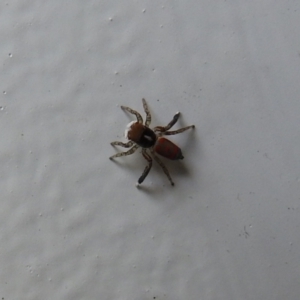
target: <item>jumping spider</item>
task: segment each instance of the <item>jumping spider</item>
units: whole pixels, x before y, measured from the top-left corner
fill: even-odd
[[[180,148],[170,141],[162,136],[165,135],[174,135],[196,127],[193,125],[189,126],[173,131],[169,131],[178,120],[181,113],[177,112],[167,126],[157,126],[150,130],[149,126],[151,121],[151,115],[146,102],[143,98],[143,107],[146,114],[146,120],[144,126],[142,116],[137,111],[125,106],[121,106],[121,108],[136,116],[137,120],[129,123],[125,131],[125,136],[129,141],[125,143],[117,141],[111,143],[114,147],[115,145],[127,148],[132,147],[127,151],[118,153],[110,157],[110,159],[116,158],[133,154],[139,147],[143,148],[141,152],[143,156],[148,162],[148,164],[145,168],[141,176],[138,180],[137,185],[142,183],[147,176],[152,166],[152,159],[146,149],[149,149],[154,160],[159,164],[169,180],[172,186],[175,186],[167,168],[163,163],[155,154],[156,153],[166,158],[173,160],[184,159]]]

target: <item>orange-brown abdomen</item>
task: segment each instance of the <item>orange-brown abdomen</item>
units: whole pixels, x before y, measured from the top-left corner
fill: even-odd
[[[167,139],[163,137],[160,137],[157,141],[154,147],[154,151],[162,156],[171,160],[177,160],[182,159],[184,158],[182,154],[181,149],[176,145]]]

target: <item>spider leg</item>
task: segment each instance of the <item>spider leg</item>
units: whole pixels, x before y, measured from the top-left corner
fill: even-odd
[[[114,155],[109,158],[110,159],[112,160],[113,158],[125,156],[133,154],[139,147],[140,146],[136,145],[134,146],[130,149],[127,151],[118,153]]]
[[[135,115],[137,119],[137,120],[139,123],[143,123],[143,120],[141,115],[136,111],[130,108],[125,106],[121,106],[122,109],[128,111],[130,113]]]
[[[151,151],[152,155],[155,160],[160,166],[165,174],[168,178],[172,186],[174,186],[174,183],[167,168],[163,163],[155,154],[153,148]]]
[[[168,130],[172,127],[173,127],[176,122],[178,121],[180,114],[180,112],[177,112],[174,116],[170,123],[168,125],[164,126],[158,126],[153,129],[154,132],[158,131],[163,132],[167,131]]]
[[[144,98],[142,100],[143,104],[143,107],[146,114],[146,117],[145,126],[149,127],[149,126],[151,122],[151,115],[147,104]]]
[[[148,161],[148,165],[145,168],[141,176],[138,180],[137,185],[141,184],[147,176],[150,170],[151,170],[152,164],[152,160],[151,156],[147,153],[145,147],[142,151],[142,154],[147,161]]]
[[[126,143],[121,142],[117,141],[113,141],[115,142],[111,142],[112,147],[113,146],[118,145],[116,146],[121,146],[125,148],[128,148],[134,145],[135,144],[131,141],[129,141]]]
[[[168,131],[164,132],[164,135],[175,135],[183,132],[191,128],[195,128],[195,127],[194,125],[190,125],[192,126],[188,126],[174,131]]]

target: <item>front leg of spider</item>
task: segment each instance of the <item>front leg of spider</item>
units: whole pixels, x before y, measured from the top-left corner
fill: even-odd
[[[125,106],[121,106],[122,109],[128,111],[130,113],[135,115],[137,119],[138,122],[142,124],[143,124],[143,119],[140,114],[136,111],[130,108]]]
[[[177,112],[174,116],[173,118],[167,126],[158,126],[153,129],[155,133],[156,132],[158,131],[164,133],[165,132],[174,126],[178,120],[180,115],[180,112]]]
[[[146,127],[150,127],[149,126],[151,122],[151,115],[147,104],[145,99],[143,97],[142,101],[143,103],[143,107],[146,114],[146,118],[145,125]]]

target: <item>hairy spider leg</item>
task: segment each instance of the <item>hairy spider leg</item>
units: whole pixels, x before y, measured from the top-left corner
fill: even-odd
[[[168,131],[164,132],[164,135],[175,135],[183,132],[191,128],[195,128],[195,127],[194,125],[190,125],[192,126],[188,126],[174,131]]]
[[[147,104],[145,99],[143,97],[142,101],[143,103],[143,107],[146,114],[146,117],[145,126],[149,127],[149,126],[151,122],[151,115]]]
[[[130,113],[135,115],[137,119],[138,122],[143,124],[143,119],[141,115],[136,111],[130,108],[125,106],[121,106],[122,109],[128,111]]]
[[[153,148],[151,151],[152,155],[155,160],[160,166],[165,174],[168,178],[172,186],[174,186],[174,183],[167,168],[163,163],[155,154]]]
[[[117,141],[113,141],[115,142],[111,142],[112,147],[113,146],[118,145],[116,146],[121,146],[125,148],[128,148],[134,145],[135,144],[131,141],[129,141],[126,143],[121,142]]]
[[[170,123],[168,125],[164,126],[156,126],[153,130],[154,132],[158,131],[163,132],[165,132],[175,125],[179,118],[180,114],[180,112],[177,112],[174,116]]]
[[[138,180],[137,184],[141,184],[147,176],[148,175],[150,170],[152,166],[152,160],[151,156],[147,153],[145,148],[142,149],[142,154],[147,161],[148,161],[148,165],[145,168],[141,176]]]
[[[137,145],[133,146],[132,148],[125,152],[121,152],[114,155],[109,158],[112,160],[114,158],[118,157],[127,156],[132,154],[140,147]]]

